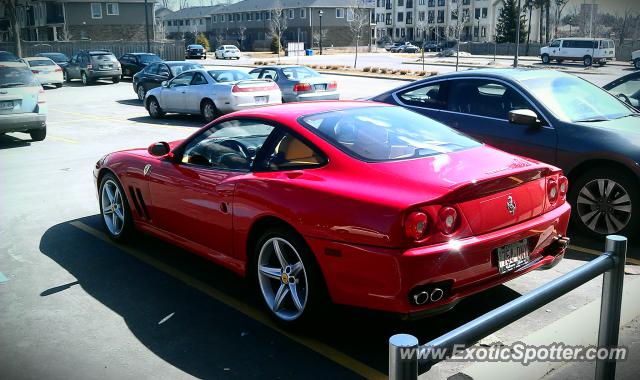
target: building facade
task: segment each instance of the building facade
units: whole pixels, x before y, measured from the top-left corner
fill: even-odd
[[[16,11],[17,22],[20,27],[22,40],[35,41],[84,40],[121,40],[136,41],[145,39],[145,0],[110,0],[106,1],[68,0],[18,0]],[[150,37],[153,38],[154,9],[155,0],[147,0],[147,15],[149,22]]]

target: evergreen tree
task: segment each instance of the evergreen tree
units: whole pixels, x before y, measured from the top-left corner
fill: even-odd
[[[516,40],[517,16],[518,18],[517,0],[502,0],[503,5],[498,18],[496,27],[497,37],[497,43],[508,42],[515,42]],[[520,43],[526,42],[527,38],[527,27],[526,29],[527,22],[525,13],[520,13],[520,33],[519,37]]]
[[[209,51],[210,49],[210,45],[209,41],[205,35],[203,34],[205,33],[200,33],[196,38],[196,43],[202,45],[205,49],[205,51]]]

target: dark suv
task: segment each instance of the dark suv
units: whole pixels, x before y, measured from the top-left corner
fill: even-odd
[[[201,45],[196,44],[192,44],[187,46],[185,54],[185,59],[195,58],[202,59],[206,59],[206,52],[203,46]]]
[[[65,81],[69,82],[73,79],[81,79],[84,85],[88,85],[98,79],[109,78],[115,83],[119,82],[122,74],[121,70],[121,66],[116,57],[109,50],[97,50],[85,51],[84,50],[76,53],[64,70]]]

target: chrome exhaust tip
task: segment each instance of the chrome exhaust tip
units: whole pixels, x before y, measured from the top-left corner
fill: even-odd
[[[413,296],[413,300],[416,305],[422,305],[429,301],[430,297],[429,293],[426,291],[420,291],[422,292],[415,293]]]
[[[434,289],[431,294],[430,297],[431,302],[436,302],[443,298],[444,292],[442,289],[438,288],[434,288]]]

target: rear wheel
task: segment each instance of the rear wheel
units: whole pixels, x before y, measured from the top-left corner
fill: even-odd
[[[163,117],[165,113],[162,110],[156,98],[155,97],[151,97],[148,101],[148,112],[151,117],[155,119]]]
[[[109,173],[104,175],[100,183],[100,209],[102,216],[102,220],[108,235],[112,239],[116,241],[123,241],[129,238],[133,230],[133,223],[125,192],[124,192],[117,178],[113,174]]]
[[[203,118],[206,122],[210,122],[217,118],[219,112],[216,107],[214,103],[210,100],[206,100],[202,103],[201,108],[201,114]]]
[[[587,55],[583,57],[583,65],[586,66],[591,66],[592,64],[592,57]]]
[[[30,130],[29,132],[30,136],[33,141],[43,141],[46,137],[46,126],[45,128],[34,130]]]
[[[576,180],[571,189],[569,199],[573,208],[572,213],[572,218],[575,225],[584,232],[597,237],[603,237],[610,234],[630,235],[635,231],[638,224],[637,210],[634,214],[634,208],[640,208],[640,191],[638,187],[638,182],[619,169],[601,166],[587,172]]]
[[[84,86],[92,84],[91,83],[91,81],[85,72],[82,72],[81,75],[81,80]]]
[[[61,88],[63,86],[63,82],[59,83],[56,83],[55,86],[57,88]]]
[[[556,59],[556,61],[559,65],[560,64],[564,61],[561,59]]]
[[[121,80],[121,76],[119,75],[117,76],[112,77],[113,84],[114,83],[119,83]]]
[[[137,96],[140,101],[143,101],[146,94],[146,92],[143,85],[138,85],[137,90],[136,89]]]
[[[63,70],[63,80],[68,83],[72,82],[71,81],[70,77],[69,77],[67,72],[65,71],[67,70]]]
[[[634,67],[639,70],[640,70],[640,57],[638,60],[637,58],[634,62]]]
[[[550,60],[550,58],[548,54],[542,54],[541,59],[542,59],[542,63],[545,64],[549,64]]]

